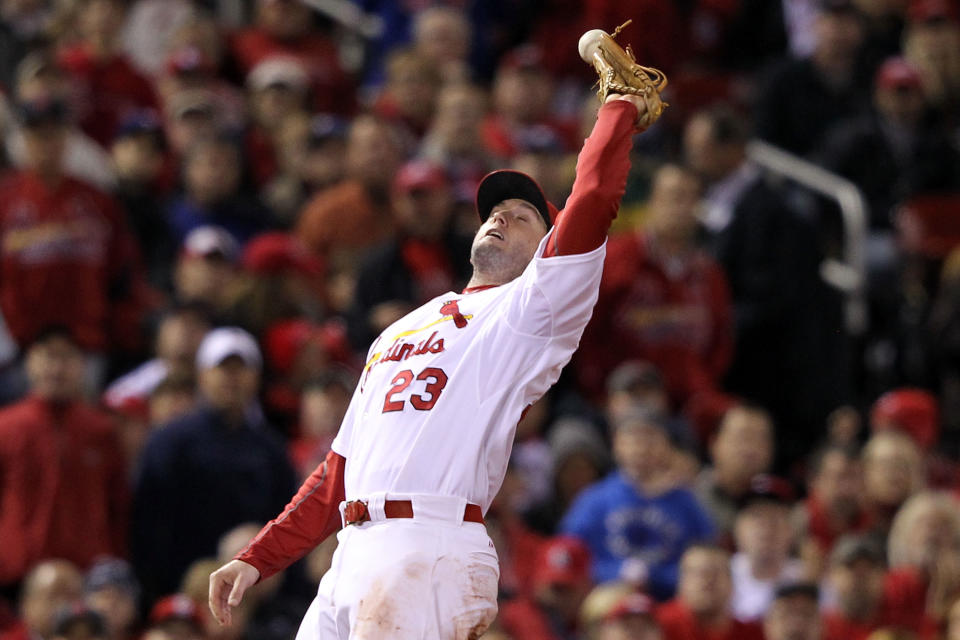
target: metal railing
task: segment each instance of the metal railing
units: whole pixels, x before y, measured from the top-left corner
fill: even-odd
[[[844,231],[843,260],[827,259],[820,265],[820,273],[823,280],[845,294],[845,320],[847,331],[852,335],[861,335],[867,330],[869,321],[866,297],[867,267],[866,253],[867,231],[867,207],[862,193],[853,183],[810,162],[761,140],[751,140],[747,146],[747,154],[751,161],[766,171],[788,178],[799,184],[836,202],[841,212]]]

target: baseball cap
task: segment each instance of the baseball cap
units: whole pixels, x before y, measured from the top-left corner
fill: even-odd
[[[20,121],[24,127],[34,127],[46,124],[65,124],[68,119],[68,111],[65,102],[52,96],[44,96],[30,100],[22,101],[17,104],[17,112]]]
[[[920,88],[922,84],[921,76],[918,70],[903,57],[890,57],[882,64],[875,75],[875,87],[886,89],[915,88]]]
[[[769,502],[789,506],[793,504],[796,495],[793,488],[787,480],[770,474],[757,474],[751,479],[749,487],[741,500],[741,508],[760,502]]]
[[[534,573],[534,582],[540,586],[548,586],[555,585],[572,586],[587,583],[590,579],[590,552],[583,542],[576,538],[569,536],[558,536],[548,540],[541,550],[540,560]]]
[[[136,110],[126,115],[121,121],[117,130],[114,140],[135,136],[144,135],[148,135],[154,138],[158,145],[164,143],[162,123],[159,115],[154,109],[144,109]]]
[[[242,261],[243,267],[249,272],[262,275],[274,274],[297,273],[312,277],[321,275],[324,270],[323,262],[316,256],[293,234],[282,232],[269,232],[258,235],[249,242],[244,251]]]
[[[777,587],[774,593],[774,600],[778,600],[791,597],[798,596],[806,597],[814,601],[819,601],[819,588],[816,583],[810,582],[798,581],[784,583]]]
[[[243,329],[236,327],[221,327],[212,330],[206,334],[197,351],[196,364],[198,369],[205,370],[217,367],[230,357],[237,356],[249,367],[260,369],[262,365],[262,357],[258,346],[253,336]]]
[[[481,181],[477,189],[476,198],[476,206],[478,214],[482,222],[486,221],[494,207],[502,201],[510,199],[521,199],[527,201],[535,207],[545,222],[548,229],[552,226],[551,210],[540,186],[527,174],[513,170],[499,170],[487,174]]]
[[[235,261],[239,250],[236,242],[232,235],[222,227],[211,225],[204,225],[194,229],[186,236],[182,248],[183,254],[195,257],[219,257],[231,262]]]
[[[604,621],[609,621],[616,620],[631,616],[647,616],[652,617],[655,605],[653,601],[648,595],[638,592],[633,592],[623,596],[617,601],[613,605],[603,618]]]
[[[431,190],[444,188],[449,185],[448,177],[443,167],[434,163],[424,160],[413,160],[402,166],[395,176],[393,183],[394,190],[401,193],[409,193],[416,190],[425,189]]]
[[[831,565],[841,565],[848,566],[859,560],[864,559],[878,565],[884,565],[885,561],[883,550],[878,543],[862,535],[845,535],[836,542],[831,552],[829,560]]]
[[[140,589],[139,583],[129,563],[119,558],[108,557],[97,560],[88,571],[85,577],[84,588],[86,593],[96,592],[106,588],[115,587],[129,594],[136,599],[139,595]]]
[[[960,16],[955,0],[913,0],[909,3],[907,14],[909,21],[914,22],[927,22],[945,20],[956,21]]]
[[[53,636],[64,636],[69,634],[76,625],[86,625],[90,631],[90,635],[97,637],[104,637],[108,634],[104,618],[98,613],[82,605],[71,605],[58,611],[54,618],[53,629]]]
[[[309,76],[303,65],[297,60],[288,56],[274,56],[266,59],[255,66],[249,73],[246,80],[248,88],[258,91],[277,86],[282,86],[299,91],[305,90],[309,84]]]
[[[193,624],[197,629],[202,630],[204,626],[204,619],[201,610],[193,600],[184,594],[173,594],[165,597],[156,602],[150,611],[149,618],[150,623],[155,625],[174,620],[181,620]]]
[[[891,391],[881,396],[875,403],[871,411],[870,425],[873,432],[885,429],[899,429],[908,435],[923,449],[928,450],[937,442],[939,435],[939,412],[937,399],[930,393],[922,389],[910,388],[904,388]]]

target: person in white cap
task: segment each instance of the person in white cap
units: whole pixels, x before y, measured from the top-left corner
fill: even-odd
[[[292,563],[344,524],[333,561],[301,625],[298,639],[465,640],[481,636],[497,614],[498,558],[482,518],[502,484],[520,415],[553,385],[576,348],[597,298],[607,234],[625,189],[634,132],[641,130],[645,104],[639,97],[610,94],[600,108],[596,125],[579,156],[576,180],[564,211],[557,212],[531,177],[516,171],[497,171],[484,178],[477,191],[477,212],[482,222],[471,248],[472,277],[463,292],[444,292],[388,326],[372,345],[361,379],[325,463],[313,473],[283,513],[265,527],[235,559],[211,575],[210,606],[217,620],[226,624],[247,588]]]
[[[282,507],[297,482],[281,440],[265,425],[256,400],[262,364],[261,353],[254,338],[241,328],[221,327],[207,333],[195,356],[201,407],[152,433],[143,451],[136,479],[131,546],[133,558],[147,600],[176,591],[186,568],[197,558],[215,555],[220,535],[240,523],[266,521]]]

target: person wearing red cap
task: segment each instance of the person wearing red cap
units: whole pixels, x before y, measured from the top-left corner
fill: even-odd
[[[870,227],[875,230],[889,230],[893,223],[893,209],[899,203],[919,193],[948,190],[960,180],[960,155],[950,145],[947,137],[943,135],[942,124],[930,116],[920,70],[901,56],[886,59],[874,75],[871,112],[839,122],[824,135],[822,147],[814,154],[818,164],[850,180],[862,190],[869,206]]]
[[[380,638],[386,625],[392,639],[479,637],[497,616],[498,559],[482,519],[504,479],[517,424],[525,410],[548,391],[575,350],[596,301],[607,235],[625,189],[634,132],[645,130],[646,102],[638,96],[609,94],[598,112],[596,126],[581,151],[572,192],[562,213],[549,204],[536,182],[525,174],[507,170],[491,173],[477,187],[477,211],[482,223],[471,246],[472,275],[463,292],[445,292],[392,324],[371,346],[366,366],[330,453],[279,517],[266,525],[246,549],[210,576],[210,607],[219,622],[227,624],[248,587],[286,567],[343,525],[334,559],[300,628],[300,638]]]
[[[577,632],[581,605],[592,588],[590,573],[590,554],[586,546],[576,538],[561,536],[546,541],[542,546],[533,576],[533,596],[529,598],[517,598],[505,603],[500,618],[504,629],[516,637],[532,640],[563,640],[574,637]]]
[[[586,629],[586,640],[663,640],[663,634],[655,615],[655,603],[650,597],[643,593],[635,591],[620,583],[610,583],[596,587],[588,597],[582,608],[581,618]],[[593,600],[605,600],[595,604]]]
[[[205,614],[192,599],[183,594],[173,594],[160,599],[153,605],[148,616],[149,624],[148,628],[144,635],[145,640],[200,640],[205,637]]]
[[[414,160],[401,167],[393,182],[391,200],[397,227],[397,236],[372,251],[360,270],[349,322],[350,339],[355,348],[361,350],[389,325],[417,306],[444,292],[461,288],[470,277],[469,250],[470,238],[457,231],[453,214],[453,196],[449,179],[443,167],[428,161]]]

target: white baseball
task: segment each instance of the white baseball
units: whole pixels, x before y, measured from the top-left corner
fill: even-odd
[[[593,29],[583,34],[579,40],[578,45],[578,50],[582,59],[589,64],[592,64],[594,52],[597,50],[602,39],[609,36],[606,32],[600,29]]]

